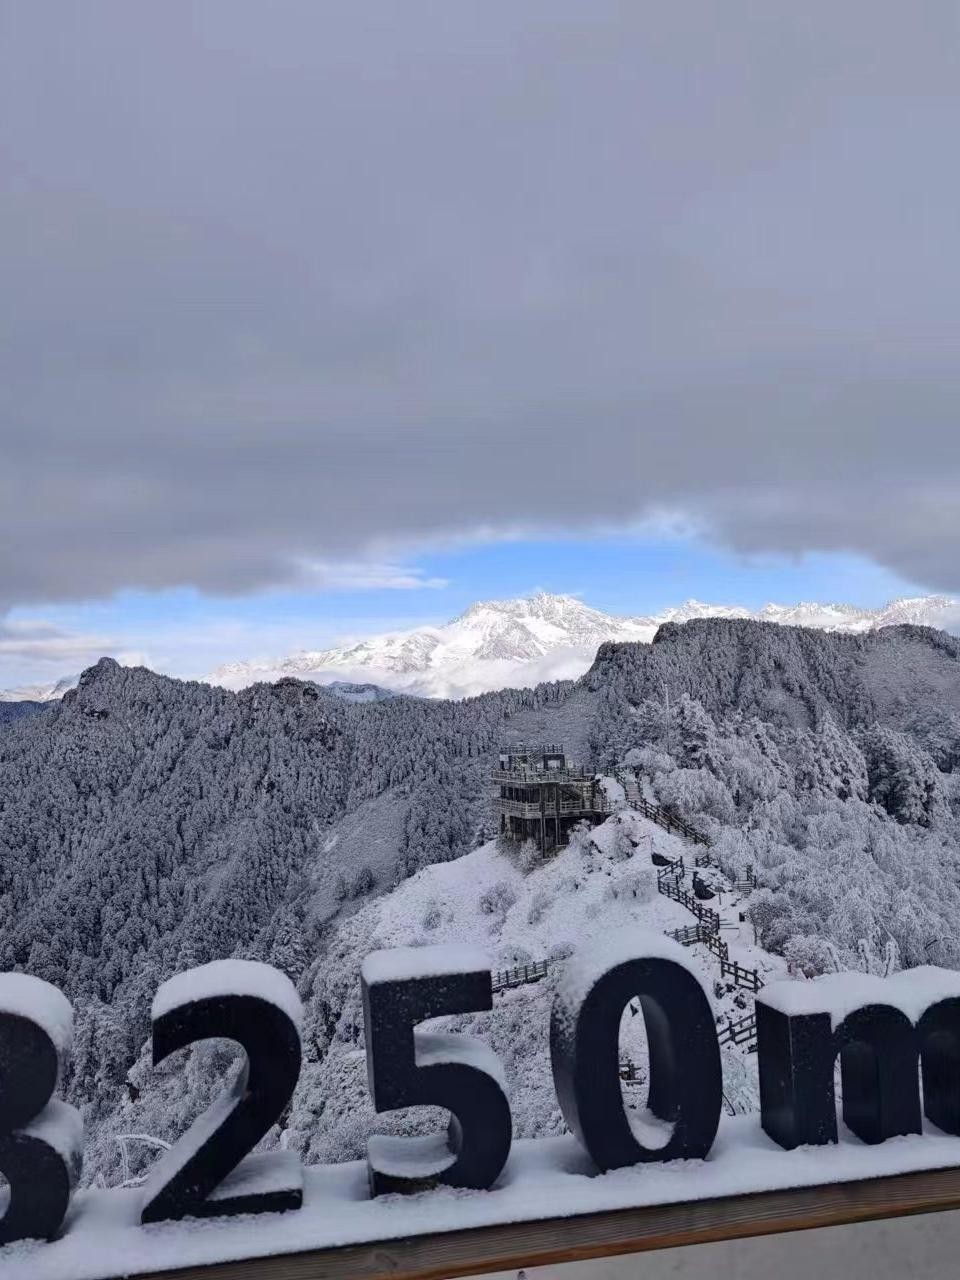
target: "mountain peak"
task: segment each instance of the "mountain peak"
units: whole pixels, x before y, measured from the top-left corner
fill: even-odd
[[[569,609],[588,609],[580,600],[571,595],[550,593],[543,590],[539,590],[528,596],[504,599],[493,599],[475,602],[454,619],[453,623],[462,622],[491,613],[497,613],[515,617],[526,615],[540,616],[557,614]]]
[[[664,623],[681,624],[703,618],[753,619],[778,624],[860,633],[892,625],[911,624],[960,631],[960,601],[945,596],[903,597],[874,610],[848,604],[807,602],[790,605],[769,603],[756,611],[735,605],[708,604],[694,597],[652,616],[618,617],[593,608],[577,596],[539,590],[526,596],[476,602],[448,623],[370,637],[322,651],[299,650],[265,662],[232,662],[213,671],[208,682],[235,689],[257,682],[292,677],[325,685],[342,682],[428,697],[460,698],[504,687],[528,687],[545,681],[578,678],[591,666],[599,646],[606,642],[650,642]],[[0,692],[0,701],[57,699],[75,678],[52,685]],[[108,661],[85,679],[104,679],[114,666]]]
[[[691,596],[681,604],[648,617],[618,617],[591,607],[577,596],[539,590],[523,597],[477,601],[447,624],[371,638],[359,644],[320,653],[298,654],[267,667],[236,664],[213,674],[212,681],[234,687],[287,674],[327,684],[334,679],[377,684],[396,691],[436,697],[462,697],[506,686],[523,687],[550,680],[577,678],[588,669],[600,645],[608,641],[651,642],[659,627],[667,622],[679,624],[703,618],[754,619],[789,625],[855,632],[901,623],[945,626],[952,613],[960,624],[960,604],[941,596],[894,601],[878,610],[861,609],[848,604],[806,602],[792,605],[769,604],[756,611],[737,605],[710,604]]]

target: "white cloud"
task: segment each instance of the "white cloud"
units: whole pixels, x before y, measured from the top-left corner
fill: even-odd
[[[302,570],[308,584],[319,589],[345,591],[441,589],[449,585],[449,581],[443,577],[426,576],[421,569],[386,563],[351,562],[337,563],[303,560]]]

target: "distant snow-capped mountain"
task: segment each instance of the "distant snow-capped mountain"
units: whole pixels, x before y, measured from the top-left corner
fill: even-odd
[[[803,602],[793,605],[768,604],[756,611],[733,605],[708,604],[692,599],[654,615],[616,616],[594,609],[572,596],[539,592],[527,598],[476,603],[449,623],[363,638],[355,642],[323,650],[301,650],[283,658],[228,663],[215,669],[206,680],[235,690],[259,681],[271,682],[290,676],[329,686],[331,692],[351,700],[374,700],[392,692],[427,697],[463,697],[503,687],[528,687],[547,680],[578,678],[590,667],[599,645],[606,641],[651,641],[660,625],[710,617],[741,618],[848,632],[863,632],[885,626],[909,623],[960,632],[960,601],[946,596],[901,597],[874,611],[840,603]],[[55,683],[0,690],[0,702],[54,701],[77,684],[77,676],[67,676]]]
[[[545,680],[578,677],[589,666],[599,644],[607,640],[643,640],[651,638],[657,625],[645,619],[618,618],[589,607],[574,597],[538,593],[530,598],[477,603],[449,623],[368,638],[347,646],[317,651],[302,651],[279,660],[256,663],[238,662],[219,667],[209,678],[211,682],[237,689],[256,681],[273,681],[286,675],[326,683],[336,680],[375,684],[398,692],[435,697],[460,697],[516,684],[529,685]]]
[[[79,674],[64,677],[52,683],[23,686],[15,688],[0,689],[0,702],[45,702],[59,700],[70,689],[76,687],[79,679]]]
[[[749,618],[788,625],[856,632],[907,622],[953,630],[960,622],[960,601],[940,596],[900,599],[874,611],[843,604],[802,603],[791,606],[769,604],[757,612],[736,606],[706,604],[693,599],[652,616],[620,617],[593,609],[575,597],[540,592],[528,598],[476,603],[449,623],[367,638],[352,644],[324,650],[301,651],[281,659],[264,662],[236,662],[219,667],[208,678],[210,682],[233,688],[290,676],[328,684],[337,681],[373,683],[387,689],[429,697],[464,697],[497,688],[530,686],[542,681],[578,677],[590,666],[599,645],[606,641],[651,641],[660,625],[706,617]]]

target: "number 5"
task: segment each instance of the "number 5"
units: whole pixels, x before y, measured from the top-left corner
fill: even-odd
[[[435,946],[375,952],[367,957],[361,970],[369,1089],[377,1112],[430,1104],[452,1112],[447,1134],[426,1138],[371,1137],[367,1150],[371,1193],[412,1192],[436,1185],[485,1189],[497,1179],[509,1155],[512,1133],[511,1113],[499,1058],[481,1040],[463,1035],[414,1031],[415,1024],[439,1016],[492,1008],[491,973],[482,953],[462,946]]]

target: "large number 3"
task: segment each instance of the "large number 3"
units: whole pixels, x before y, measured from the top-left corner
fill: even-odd
[[[247,1059],[232,1090],[221,1096],[158,1163],[147,1182],[141,1221],[153,1222],[176,1218],[287,1210],[302,1204],[302,1170],[292,1153],[280,1152],[252,1157],[238,1169],[240,1163],[280,1117],[296,1086],[301,1065],[300,1002],[292,985],[282,973],[257,961],[218,961],[174,977],[160,987],[153,1005],[153,1057],[155,1065],[177,1050],[198,1041],[223,1037],[241,1044]]]
[[[0,1225],[0,1245],[24,1238],[51,1238],[60,1230],[81,1165],[82,1124],[77,1109],[51,1099],[72,1041],[73,1018],[70,1003],[55,987],[35,977],[15,973],[0,975],[0,1169],[9,1183],[9,1204]]]

